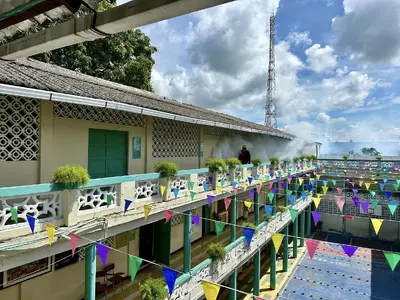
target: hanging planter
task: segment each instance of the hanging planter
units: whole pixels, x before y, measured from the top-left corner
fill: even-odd
[[[156,173],[160,173],[160,189],[162,185],[163,186],[165,187],[165,191],[163,196],[162,197],[163,200],[166,201],[172,200],[174,198],[171,191],[171,179],[175,178],[177,176],[179,168],[177,164],[173,162],[169,161],[162,161],[156,165],[154,169]]]

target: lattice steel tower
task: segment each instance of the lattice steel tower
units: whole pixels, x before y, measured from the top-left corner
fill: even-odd
[[[270,17],[270,36],[269,59],[268,77],[267,88],[266,102],[265,113],[265,125],[275,128],[277,128],[276,107],[276,93],[275,70],[275,43],[274,45],[275,39],[275,16],[273,11]]]

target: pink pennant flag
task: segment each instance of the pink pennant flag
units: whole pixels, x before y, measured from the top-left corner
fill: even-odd
[[[256,187],[257,192],[260,193],[261,189],[261,185],[259,184],[257,184]]]
[[[233,188],[234,194],[235,196],[237,194],[238,188],[236,187],[237,188]]]
[[[74,256],[76,248],[78,244],[79,240],[79,236],[73,233],[70,233],[69,238],[70,236],[71,244],[72,256]]]
[[[290,177],[289,175],[287,178],[289,185],[291,183],[292,179],[291,175]]]
[[[173,212],[169,210],[165,210],[165,214],[166,222],[164,223],[168,223],[172,216]]]
[[[231,203],[231,198],[225,198],[224,201],[226,210],[227,212]]]
[[[274,182],[273,181],[269,181],[269,188],[271,189],[273,185]]]
[[[338,195],[341,196],[342,194],[342,188],[337,188]]]
[[[335,196],[336,200],[336,203],[341,213],[343,213],[343,207],[345,203],[345,201],[340,198],[342,197],[338,196]]]
[[[354,189],[355,182],[350,182],[350,183]]]
[[[313,257],[319,244],[319,240],[305,239],[306,245],[310,258],[311,259],[313,259]]]
[[[362,187],[363,183],[363,181],[359,181],[359,187]]]

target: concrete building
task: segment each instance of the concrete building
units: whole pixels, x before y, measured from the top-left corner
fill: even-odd
[[[281,201],[288,206],[288,198],[283,188],[274,183],[278,191],[273,200],[275,218],[268,222],[260,222],[260,209],[267,201],[268,181],[279,175],[282,181],[292,172],[307,173],[312,166],[296,165],[275,170],[271,178],[267,161],[257,167],[245,165],[227,174],[211,174],[205,166],[205,160],[210,157],[213,148],[223,136],[242,136],[265,135],[270,137],[271,145],[284,147],[294,136],[281,131],[135,89],[32,60],[25,59],[13,62],[0,61],[0,146],[0,295],[0,299],[20,300],[37,299],[46,295],[46,299],[94,299],[96,292],[105,292],[105,282],[114,295],[122,291],[124,283],[129,282],[129,269],[128,254],[165,265],[173,265],[172,258],[181,248],[183,262],[175,264],[183,275],[178,278],[172,299],[197,299],[202,297],[203,292],[192,275],[198,272],[205,279],[222,282],[229,277],[233,287],[236,283],[237,269],[251,259],[260,260],[260,249],[267,246],[273,231],[287,230],[291,219],[289,212],[276,213],[276,202]],[[217,214],[217,219],[234,224],[243,216],[243,201],[250,197],[243,188],[247,181],[247,189],[256,191],[249,210],[260,229],[250,248],[246,248],[244,239],[232,224],[227,258],[220,270],[209,271],[212,265],[208,258],[198,265],[191,261],[191,243],[208,236],[215,230],[213,215]],[[88,185],[79,189],[65,189],[49,183],[56,167],[66,164],[79,164],[88,169],[91,179]],[[305,209],[310,233],[310,197],[300,197],[301,186],[296,195],[297,201],[293,204],[300,216],[300,235],[305,233]],[[164,160],[170,160],[179,164],[180,170],[177,177],[167,181],[154,171],[154,165]],[[100,259],[96,259],[95,240],[119,251],[110,251],[107,260],[111,274],[106,276]],[[75,255],[71,257],[70,232],[81,236]],[[48,223],[56,227],[53,245],[49,246],[46,229]],[[174,210],[174,215],[169,223],[165,224],[165,209]],[[192,225],[191,215],[202,217],[201,226]],[[226,212],[222,199],[232,197],[231,208]],[[114,286],[116,277],[126,279],[118,291]],[[35,217],[35,229],[32,235],[28,216]],[[151,214],[144,219],[144,205],[151,205]],[[124,213],[124,199],[133,201],[128,211]],[[207,198],[210,194],[215,196],[212,205],[207,205]],[[16,208],[18,224],[14,219],[10,208]],[[238,182],[239,190],[233,191],[232,182]],[[166,186],[165,195],[161,195],[160,186]],[[284,242],[287,257],[287,237]],[[253,182],[248,182],[247,177],[255,178]],[[192,201],[191,192],[197,193]],[[255,190],[258,183],[261,190]]]

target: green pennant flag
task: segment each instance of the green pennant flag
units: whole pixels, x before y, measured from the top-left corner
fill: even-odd
[[[295,209],[290,208],[289,210],[291,217],[293,223],[296,219],[297,215],[297,210]]]
[[[323,181],[323,185],[326,187],[328,182],[327,181]]]
[[[139,269],[142,263],[142,259],[139,258],[128,254],[129,258],[129,268],[130,272],[131,282],[134,282],[134,280]]]
[[[379,204],[379,200],[371,199],[370,202],[372,205],[375,210],[378,204]]]
[[[396,268],[397,265],[400,260],[400,254],[395,252],[393,252],[383,251],[386,258],[392,271]]]
[[[388,204],[389,209],[392,215],[395,213],[397,206],[397,204]]]
[[[10,210],[13,221],[17,224],[18,222],[18,213],[16,208],[14,207],[10,207]]]
[[[190,191],[190,196],[192,201],[193,201],[196,194],[196,192],[192,191]]]
[[[290,196],[293,192],[291,190],[287,190],[287,195]]]
[[[393,184],[393,187],[395,191],[397,191],[399,187],[399,184]]]
[[[294,186],[295,190],[298,190],[300,186],[299,184],[295,183]]]
[[[400,179],[396,179],[396,182],[399,186],[400,184]]]
[[[373,191],[369,191],[372,196],[374,197],[376,194],[377,193]]]
[[[237,181],[240,182],[241,178],[241,176],[239,174],[237,177]]]
[[[113,199],[111,194],[107,194],[107,200],[106,198],[107,202],[107,206],[108,208],[110,204],[111,206],[112,199]]]
[[[216,237],[218,239],[222,232],[225,226],[225,223],[220,221],[215,221]]]
[[[268,192],[268,195],[267,193],[269,200],[269,201],[271,204],[274,197],[274,194],[272,192]]]
[[[221,179],[221,186],[224,187],[225,181],[224,179]]]
[[[189,185],[190,190],[193,190],[194,188],[195,182],[191,181],[190,180]]]
[[[336,186],[336,180],[331,180],[334,186],[335,184]]]

